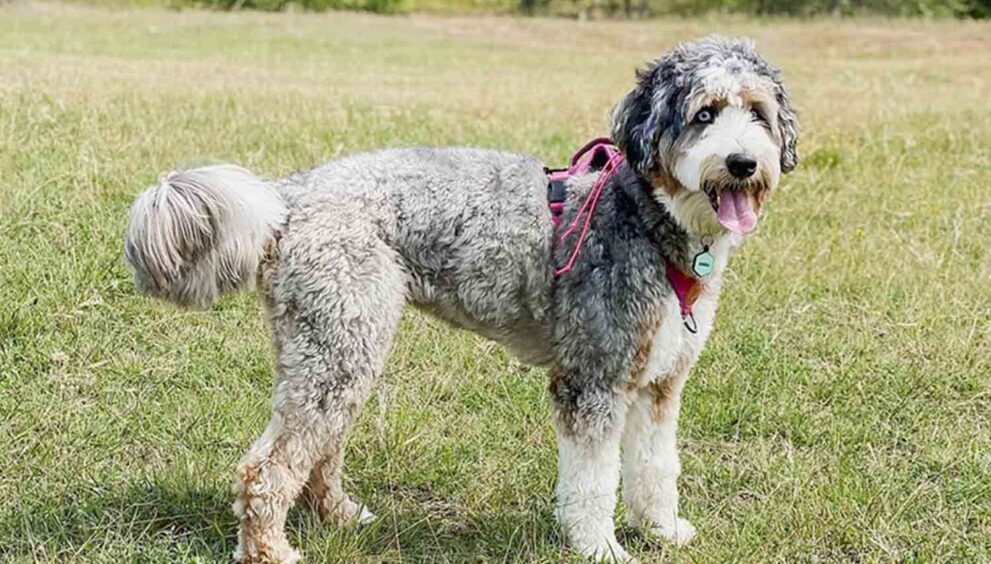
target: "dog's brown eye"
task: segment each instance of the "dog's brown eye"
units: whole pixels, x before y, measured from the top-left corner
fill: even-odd
[[[759,122],[764,123],[766,122],[766,120],[762,114],[756,109],[751,109],[750,111],[752,119]]]
[[[695,118],[695,122],[702,124],[708,124],[712,123],[715,117],[716,113],[715,108],[709,107],[701,109],[696,115]]]

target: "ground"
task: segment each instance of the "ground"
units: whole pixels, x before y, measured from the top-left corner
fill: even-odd
[[[683,512],[701,531],[686,549],[648,544],[631,532],[620,532],[630,550],[647,562],[991,561],[991,140],[991,25],[967,22],[679,20],[623,23],[484,18],[122,11],[28,3],[0,7],[0,454],[0,561],[227,561],[236,527],[230,508],[234,464],[266,423],[273,365],[262,318],[252,294],[226,298],[211,311],[182,311],[136,295],[122,257],[122,236],[133,195],[175,165],[232,161],[273,177],[359,149],[417,144],[466,144],[526,151],[557,165],[587,138],[607,132],[607,112],[632,85],[634,68],[681,40],[712,32],[749,35],[783,69],[802,119],[801,164],[776,193],[761,227],[733,260],[713,337],[686,389],[682,420]],[[350,442],[347,486],[382,518],[361,531],[322,525],[309,512],[294,510],[288,533],[311,562],[553,562],[570,559],[552,519],[555,454],[544,371],[523,366],[497,346],[410,312],[384,375]]]

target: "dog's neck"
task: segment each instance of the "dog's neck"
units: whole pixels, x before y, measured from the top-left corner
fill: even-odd
[[[647,236],[652,241],[666,261],[688,274],[692,273],[692,263],[696,254],[707,244],[716,259],[716,274],[724,268],[731,250],[739,243],[739,237],[726,233],[711,235],[694,233],[681,224],[664,202],[656,197],[657,188],[648,180],[631,169],[628,165],[624,164],[617,172],[615,176],[616,189],[622,193],[622,198],[634,204],[643,221]]]

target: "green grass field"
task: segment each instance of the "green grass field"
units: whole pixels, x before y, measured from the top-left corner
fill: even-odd
[[[783,68],[802,116],[801,165],[782,185],[757,233],[733,259],[714,334],[686,390],[682,416],[683,512],[701,531],[694,544],[680,551],[621,532],[627,546],[646,562],[990,562],[991,541],[991,25],[959,22],[682,20],[622,23],[539,20],[97,10],[46,4],[13,4],[0,11],[0,561],[224,562],[230,558],[236,526],[229,508],[234,464],[267,421],[272,365],[264,323],[253,295],[225,298],[213,311],[181,311],[136,295],[122,257],[122,236],[132,196],[174,165],[233,160],[265,175],[280,175],[351,151],[410,144],[466,144],[526,151],[557,164],[588,137],[606,132],[608,111],[632,85],[633,68],[681,40],[714,31],[754,36],[765,53]],[[556,562],[570,559],[551,517],[556,455],[543,371],[522,366],[497,346],[412,313],[406,317],[390,363],[350,440],[347,485],[382,518],[358,531],[325,526],[305,510],[290,513],[289,536],[312,562]]]

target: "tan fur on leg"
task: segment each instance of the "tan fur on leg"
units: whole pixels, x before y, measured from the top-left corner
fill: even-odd
[[[321,518],[329,522],[341,525],[353,523],[358,524],[366,524],[375,520],[376,516],[363,505],[351,499],[343,489],[341,478],[341,471],[343,464],[343,445],[341,441],[333,446],[330,453],[314,466],[308,482],[301,495],[309,506],[320,514]]]
[[[264,435],[259,438],[238,466],[234,491],[236,498],[232,509],[240,522],[238,549],[233,556],[236,561],[247,563],[291,563],[299,561],[300,556],[289,544],[283,531],[287,512],[302,487],[302,477],[313,463],[313,458],[301,447],[306,441],[292,433],[283,423],[282,417],[275,413]]]

